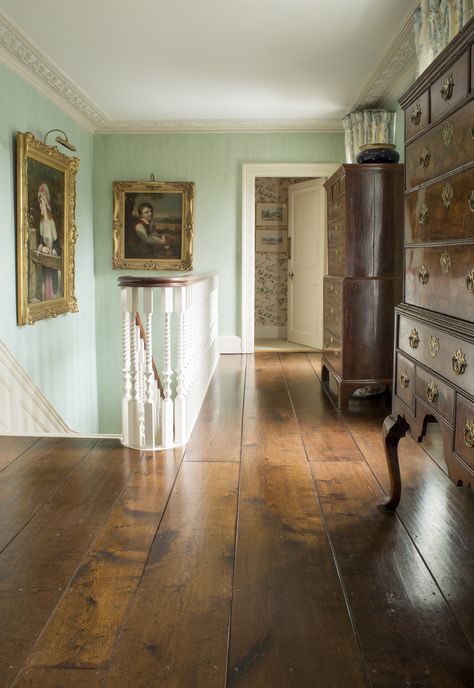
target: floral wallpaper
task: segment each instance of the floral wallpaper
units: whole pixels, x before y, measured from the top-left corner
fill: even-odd
[[[257,252],[255,256],[255,326],[287,326],[287,283],[288,257],[286,252],[275,253]],[[257,178],[255,184],[255,203],[288,203],[288,187],[293,184],[305,181],[310,178]]]

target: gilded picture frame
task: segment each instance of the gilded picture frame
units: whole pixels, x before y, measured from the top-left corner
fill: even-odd
[[[159,270],[191,271],[193,266],[193,218],[194,182],[164,182],[114,181],[113,186],[113,257],[112,264],[114,269]]]
[[[16,137],[17,147],[17,197],[16,201],[17,227],[17,319],[18,325],[29,325],[41,320],[69,312],[78,312],[78,307],[75,292],[75,248],[77,233],[75,222],[76,182],[79,160],[60,153],[56,147],[47,145],[36,139],[31,132],[18,132]]]

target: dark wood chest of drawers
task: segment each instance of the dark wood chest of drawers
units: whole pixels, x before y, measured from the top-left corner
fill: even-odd
[[[457,484],[469,484],[474,488],[474,155],[474,94],[473,51],[474,21],[470,21],[399,101],[405,112],[406,133],[405,156],[405,184],[404,301],[396,310],[395,323],[396,348],[394,370],[392,414],[386,420],[384,426],[385,447],[393,489],[386,506],[397,508],[401,489],[397,450],[399,440],[409,429],[417,441],[422,440],[429,422],[438,422],[443,435],[444,453],[449,476]]]
[[[351,395],[357,388],[376,383],[390,384],[392,379],[393,353],[393,308],[400,302],[402,293],[403,251],[403,166],[394,164],[366,165],[347,164],[342,166],[326,181],[328,228],[328,274],[324,279],[324,334],[323,379],[332,381],[336,387],[339,406],[345,405]]]

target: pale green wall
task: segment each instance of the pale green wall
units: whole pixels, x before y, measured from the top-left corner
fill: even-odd
[[[71,428],[83,432],[97,432],[98,426],[96,357],[95,342],[95,319],[93,257],[92,192],[93,135],[76,123],[54,104],[0,63],[0,229],[2,250],[0,260],[0,291],[2,298],[0,325],[0,337],[26,371]],[[76,221],[78,236],[76,251],[76,290],[79,312],[41,321],[31,326],[17,327],[16,314],[15,173],[16,162],[15,139],[17,131],[30,131],[41,141],[45,133],[52,128],[62,128],[77,146],[80,163],[77,181],[77,198]]]
[[[242,163],[289,162],[342,162],[344,158],[343,134],[192,134],[129,135],[96,135],[94,142],[94,250],[96,289],[96,321],[100,432],[120,432],[121,344],[118,277],[126,272],[112,270],[112,181],[149,180],[151,172],[158,181],[193,181],[195,185],[195,251],[194,270],[198,272],[217,271],[220,276],[219,314],[221,335],[241,335],[241,183]]]

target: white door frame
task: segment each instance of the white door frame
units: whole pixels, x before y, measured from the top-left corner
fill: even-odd
[[[243,163],[242,168],[242,307],[241,348],[242,353],[254,353],[254,320],[255,276],[255,181],[257,177],[329,177],[339,168],[341,163]]]

